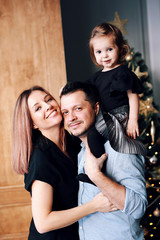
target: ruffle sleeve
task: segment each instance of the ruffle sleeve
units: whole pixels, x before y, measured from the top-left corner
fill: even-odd
[[[25,176],[24,183],[25,181],[25,189],[30,192],[31,192],[31,186],[34,180],[39,180],[47,183],[54,187],[56,187],[56,186],[58,182],[58,172],[56,168],[52,162],[51,161],[49,157],[47,157],[47,153],[44,151],[40,151],[42,150],[38,148],[36,149],[35,149],[30,160],[29,171]]]
[[[119,68],[119,71],[115,72],[110,88],[110,94],[111,94],[117,91],[121,92],[125,91],[126,92],[128,90],[132,90],[132,93],[136,93],[139,94],[143,92],[143,87],[141,82],[135,74],[125,66],[122,66],[120,70]]]

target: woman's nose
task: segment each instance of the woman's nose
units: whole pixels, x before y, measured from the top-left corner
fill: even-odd
[[[48,103],[47,104],[46,102],[45,107],[47,111],[51,109],[52,109],[52,105]]]

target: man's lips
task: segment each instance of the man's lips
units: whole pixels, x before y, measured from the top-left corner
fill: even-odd
[[[75,128],[81,124],[83,122],[81,121],[76,121],[74,122],[73,122],[69,124],[68,125],[69,128]]]

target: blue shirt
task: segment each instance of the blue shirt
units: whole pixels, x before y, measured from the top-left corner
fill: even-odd
[[[109,140],[105,144],[105,149],[108,156],[106,163],[106,176],[107,176],[114,181],[122,185],[126,188],[126,192],[125,205],[124,209],[106,213],[97,212],[89,215],[79,221],[79,232],[80,240],[143,240],[143,229],[139,225],[141,217],[144,215],[146,209],[147,203],[146,185],[144,176],[145,162],[143,157],[139,155],[124,154],[115,151],[110,145]],[[86,183],[80,182],[79,194],[78,199],[79,205],[83,204],[91,200],[96,195],[100,192],[100,189],[90,183]],[[80,152],[78,157],[79,173],[84,173],[85,153],[85,147],[82,142],[82,148]]]

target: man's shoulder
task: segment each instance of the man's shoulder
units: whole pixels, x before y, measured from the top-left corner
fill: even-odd
[[[110,144],[109,140],[108,142],[107,140],[106,143],[104,145],[106,153],[108,153],[109,156],[109,154],[113,157],[114,154],[114,158],[115,160],[117,156],[118,159],[123,159],[123,160],[125,159],[130,160],[128,159],[133,160],[135,160],[145,162],[145,160],[143,156],[142,155],[134,154],[128,154],[115,151]]]

